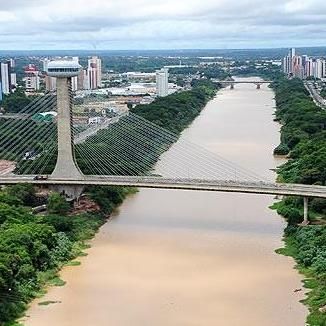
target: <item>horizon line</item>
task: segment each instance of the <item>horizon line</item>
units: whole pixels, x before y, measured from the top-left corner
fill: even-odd
[[[20,52],[24,51],[28,52],[39,51],[83,51],[90,52],[107,51],[116,52],[120,51],[124,52],[129,51],[138,51],[142,52],[149,51],[239,51],[244,50],[248,51],[263,50],[282,50],[292,48],[302,49],[307,48],[326,48],[326,46],[299,46],[277,47],[268,47],[246,48],[248,47],[240,48],[179,48],[181,49],[176,48],[172,48],[160,49],[156,48],[146,49],[91,49],[93,50],[80,48],[81,49],[5,49],[7,50],[0,49],[0,52]]]

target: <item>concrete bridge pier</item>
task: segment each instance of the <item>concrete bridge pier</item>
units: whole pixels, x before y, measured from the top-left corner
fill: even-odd
[[[258,91],[259,90],[261,89],[261,85],[263,84],[259,83],[256,83],[256,87]]]
[[[230,88],[232,91],[235,87],[235,84],[233,83],[231,83]]]
[[[309,199],[308,197],[304,197],[304,218],[303,225],[305,225],[309,224],[309,218],[308,209],[309,203]]]

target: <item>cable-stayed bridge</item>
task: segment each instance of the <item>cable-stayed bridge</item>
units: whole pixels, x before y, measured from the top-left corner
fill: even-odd
[[[130,112],[111,117],[104,117],[101,122],[95,125],[88,125],[85,121],[81,124],[82,112],[73,112],[73,101],[71,89],[71,78],[77,71],[66,67],[64,71],[52,73],[57,77],[57,94],[48,93],[36,99],[18,114],[20,118],[8,119],[0,119],[0,157],[5,167],[0,172],[0,184],[5,185],[24,183],[49,186],[71,197],[78,197],[84,186],[91,185],[129,186],[166,189],[194,190],[241,193],[285,195],[301,196],[305,198],[305,219],[308,219],[308,197],[326,198],[326,187],[322,186],[271,183],[258,175],[183,139],[179,139],[178,135],[161,127]],[[42,119],[46,113],[57,111],[57,119]],[[59,62],[59,66],[63,64],[66,62]]]

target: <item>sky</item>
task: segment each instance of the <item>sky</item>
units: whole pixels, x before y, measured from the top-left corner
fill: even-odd
[[[326,0],[320,0],[127,0],[0,0],[0,50],[30,50],[83,49],[87,50],[156,49],[208,49],[265,48],[299,46],[326,46]]]

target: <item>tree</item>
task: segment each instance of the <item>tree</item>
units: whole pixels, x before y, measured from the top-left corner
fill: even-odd
[[[26,107],[27,105],[31,103],[32,99],[31,97],[27,97],[22,89],[17,89],[14,93],[7,95],[4,99],[2,105],[6,112],[15,113],[16,113],[20,111]]]
[[[49,196],[48,203],[48,209],[50,213],[55,214],[66,215],[70,209],[70,205],[69,204],[63,196],[57,193],[53,193]]]

